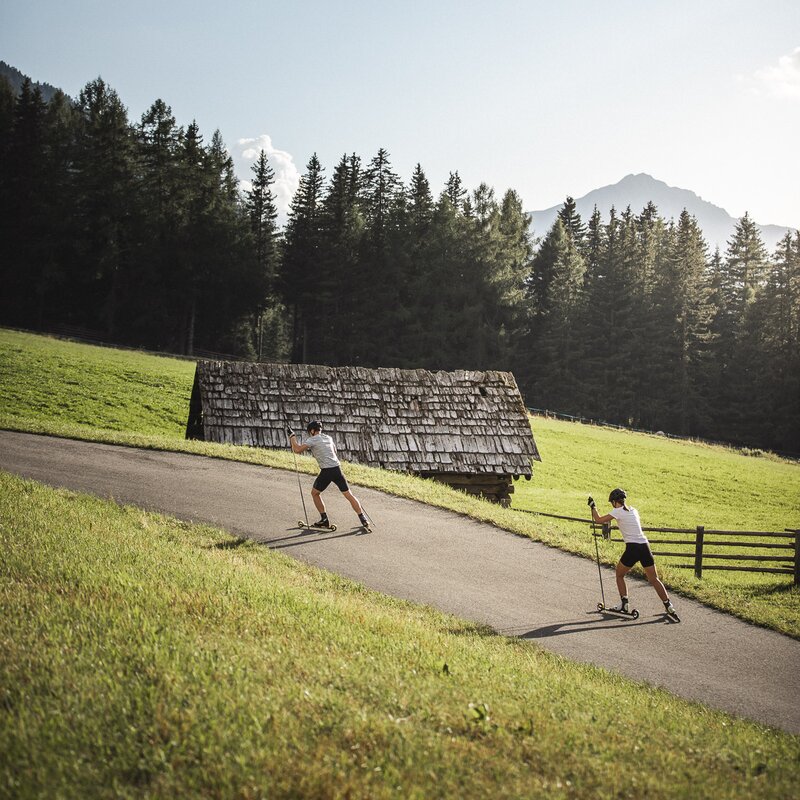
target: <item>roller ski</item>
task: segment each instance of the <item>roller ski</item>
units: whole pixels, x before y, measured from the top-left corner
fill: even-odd
[[[627,598],[623,598],[617,606],[606,607],[604,603],[598,603],[597,608],[599,612],[607,612],[624,615],[635,619],[639,619],[639,613],[637,609],[631,608]]]
[[[664,601],[665,613],[667,617],[677,622],[681,621],[679,616],[677,612],[671,602],[670,600]]]
[[[298,526],[303,529],[326,531],[330,531],[332,532],[337,530],[337,526],[329,522],[327,515],[316,522],[309,524],[303,521],[298,521]]]
[[[372,533],[372,529],[371,522],[366,516],[367,515],[363,514],[359,514],[359,521],[360,525],[364,532],[368,533]]]

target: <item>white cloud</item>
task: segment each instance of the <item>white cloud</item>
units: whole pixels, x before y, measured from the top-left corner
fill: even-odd
[[[777,63],[759,69],[753,74],[754,88],[761,93],[776,97],[800,99],[800,47],[796,47],[792,53],[780,57]]]
[[[254,138],[243,138],[238,140],[232,154],[236,171],[244,190],[251,189],[252,167],[262,150],[266,153],[268,162],[276,175],[272,190],[276,197],[279,224],[284,224],[291,201],[299,185],[300,174],[295,165],[291,153],[274,148],[270,135],[263,134]]]

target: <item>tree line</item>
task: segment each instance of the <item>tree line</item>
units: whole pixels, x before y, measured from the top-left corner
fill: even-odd
[[[527,403],[614,422],[783,450],[800,451],[800,237],[787,234],[773,254],[766,253],[757,228],[746,214],[739,222],[725,252],[710,253],[695,219],[684,212],[677,221],[662,219],[652,203],[636,215],[630,209],[582,220],[569,197],[552,228],[537,242],[516,191],[499,196],[485,183],[470,192],[455,171],[437,195],[419,164],[407,184],[400,179],[383,148],[368,161],[346,153],[328,174],[315,154],[308,160],[284,228],[277,226],[273,170],[264,151],[253,165],[249,189],[241,190],[219,131],[207,143],[195,122],[180,127],[168,105],[159,99],[134,123],[116,92],[99,78],[86,85],[75,102],[58,92],[47,104],[27,80],[18,95],[0,79],[0,280],[0,322],[39,330],[57,321],[97,329],[110,341],[191,355],[197,349],[229,352],[243,358],[329,364],[438,369],[505,369],[514,371]]]

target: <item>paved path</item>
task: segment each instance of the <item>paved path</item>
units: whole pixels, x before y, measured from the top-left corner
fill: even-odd
[[[641,580],[632,583],[631,594],[642,615],[636,622],[594,612],[599,594],[597,564],[454,514],[359,487],[354,491],[375,518],[376,530],[371,534],[360,533],[351,509],[334,488],[326,492],[329,514],[339,530],[323,534],[297,530],[296,522],[302,515],[296,476],[290,472],[191,455],[167,453],[0,431],[0,468],[35,479],[173,515],[183,519],[210,523],[242,536],[252,538],[306,562],[345,575],[381,592],[437,607],[465,619],[487,624],[502,634],[523,637],[574,660],[590,662],[663,687],[676,694],[800,735],[800,642],[748,624],[686,599],[674,597],[684,622],[667,622],[654,591]],[[614,596],[612,570],[603,569],[607,598]],[[310,489],[311,476],[301,475],[304,490]]]

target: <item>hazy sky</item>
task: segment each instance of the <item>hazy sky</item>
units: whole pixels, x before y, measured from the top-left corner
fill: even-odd
[[[196,119],[207,141],[219,127],[244,179],[258,150],[264,146],[281,180],[279,188],[286,200],[313,151],[330,173],[343,153],[355,152],[367,162],[381,146],[389,150],[396,171],[407,181],[416,163],[421,163],[437,195],[451,171],[458,170],[468,189],[485,181],[499,193],[516,188],[527,210],[543,209],[636,172],[647,172],[673,186],[690,189],[738,217],[747,210],[760,223],[800,226],[800,8],[799,0],[621,0],[557,2],[495,0],[359,1],[183,0],[0,0],[0,57],[36,80],[52,83],[73,96],[98,75],[117,90],[135,122],[155,99],[163,97],[183,126]]]

